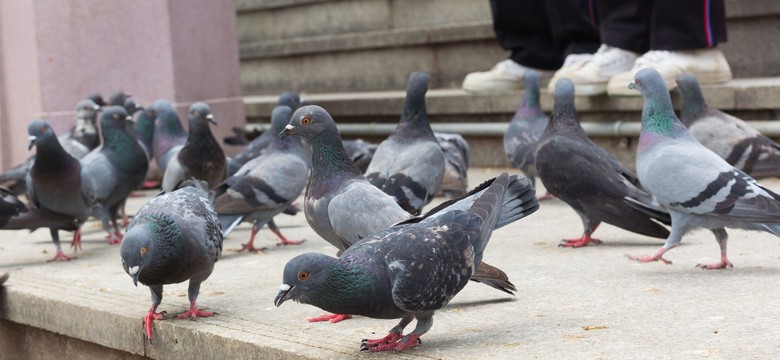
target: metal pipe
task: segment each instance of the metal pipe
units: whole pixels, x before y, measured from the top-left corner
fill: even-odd
[[[465,136],[503,137],[509,123],[486,122],[484,123],[435,123],[431,124],[432,129],[437,132],[458,133]],[[588,136],[597,137],[638,137],[641,126],[639,122],[618,120],[614,122],[582,122],[582,126]],[[389,123],[347,123],[337,125],[341,134],[353,136],[387,136],[395,130],[397,124]],[[771,137],[780,137],[780,121],[747,121],[748,124],[766,136]],[[250,131],[254,129],[263,130],[268,128],[270,124],[247,124],[246,128]]]

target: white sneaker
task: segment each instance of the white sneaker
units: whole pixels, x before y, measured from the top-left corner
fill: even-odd
[[[610,95],[640,96],[639,92],[628,88],[628,84],[634,80],[634,74],[642,68],[653,67],[661,74],[667,86],[671,90],[676,87],[675,79],[684,73],[690,73],[697,77],[702,84],[728,81],[732,79],[732,75],[730,67],[722,52],[714,48],[696,50],[678,51],[653,50],[646,53],[637,59],[631,70],[614,76],[609,82],[607,90]]]
[[[496,64],[490,71],[482,72],[475,72],[467,74],[462,83],[462,88],[467,91],[475,93],[480,93],[501,92],[515,90],[520,90],[524,88],[523,78],[526,71],[530,69],[515,62],[510,59],[506,59]],[[540,77],[546,77],[551,75],[551,71],[532,69],[540,73]]]
[[[638,55],[633,52],[602,44],[596,53],[589,55],[578,54],[568,56],[562,68],[557,71],[548,84],[549,93],[553,93],[557,80],[561,78],[568,78],[575,84],[575,95],[590,96],[605,93],[610,78],[616,74],[624,72],[631,68]],[[576,56],[570,60],[571,56]]]

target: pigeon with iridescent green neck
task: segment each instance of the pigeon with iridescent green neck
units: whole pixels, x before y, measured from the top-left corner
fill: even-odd
[[[720,269],[733,267],[727,256],[727,238],[725,227],[765,231],[780,237],[780,196],[757,183],[754,179],[699,143],[674,113],[670,96],[661,76],[656,70],[647,68],[636,73],[635,80],[629,87],[638,90],[644,98],[640,136],[637,152],[637,171],[639,179],[645,187],[668,211],[671,217],[671,233],[663,246],[654,255],[629,257],[640,262],[659,261],[671,263],[662,256],[681,242],[683,235],[695,229],[703,228],[712,231],[720,247],[720,262],[696,266],[706,269]]]
[[[207,312],[196,308],[201,283],[209,277],[221,255],[223,239],[219,220],[210,201],[207,184],[202,181],[186,180],[180,188],[172,192],[163,192],[140,208],[130,224],[120,247],[122,266],[135,285],[139,282],[150,287],[152,298],[152,305],[144,319],[145,333],[148,340],[152,341],[152,321],[165,318],[166,312],[155,312],[163,297],[163,286],[189,280],[188,295],[190,303],[189,309],[177,318],[191,318],[214,316],[214,312]]]

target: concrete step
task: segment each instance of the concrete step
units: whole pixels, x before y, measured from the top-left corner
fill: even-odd
[[[304,1],[284,0],[268,1],[245,0],[237,2],[242,86],[244,95],[274,94],[287,90],[322,93],[333,92],[387,90],[403,88],[408,74],[415,70],[424,70],[432,74],[432,88],[458,88],[467,72],[487,69],[507,55],[495,42],[487,3],[470,0],[438,0],[426,1],[400,0],[308,0]],[[776,66],[776,59],[780,58],[780,47],[773,46],[780,31],[780,2],[769,0],[726,0],[730,42],[722,45],[736,78],[780,76],[780,67]]]
[[[461,132],[472,145],[472,163],[477,166],[509,166],[503,153],[501,137],[522,96],[522,91],[491,95],[472,95],[460,89],[432,89],[427,93],[426,106],[434,130],[440,131]],[[333,93],[304,93],[303,97],[309,103],[323,106],[342,127],[342,135],[346,138],[360,137],[370,141],[380,141],[392,130],[400,117],[406,91],[396,90],[392,91]],[[590,135],[628,165],[634,163],[636,129],[641,115],[642,97],[620,97],[598,96],[594,97],[577,97],[576,104],[580,120],[586,128],[598,133]],[[748,121],[770,121],[780,119],[780,77],[739,79],[722,84],[704,86],[702,90],[709,104]],[[245,96],[245,100],[248,127],[262,127],[270,122],[270,113],[277,100],[277,95],[263,96]],[[541,105],[548,114],[552,108],[552,97],[544,90],[541,96]],[[675,91],[673,98],[677,105],[678,101]]]

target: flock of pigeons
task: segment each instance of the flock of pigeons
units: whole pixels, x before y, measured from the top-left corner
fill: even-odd
[[[361,141],[343,141],[331,116],[321,106],[305,105],[295,93],[283,93],[272,113],[270,128],[252,140],[238,138],[246,147],[235,157],[227,157],[209,127],[216,121],[207,104],[195,103],[188,109],[189,128],[185,131],[171,102],[161,99],[146,109],[136,106],[126,94],[118,93],[106,104],[96,95],[78,103],[75,127],[59,138],[44,120],[34,120],[27,130],[37,155],[0,177],[10,189],[0,189],[0,229],[49,228],[58,252],[52,260],[71,260],[60,247],[58,230],[75,231],[71,247],[79,249],[81,225],[91,216],[100,219],[111,243],[119,243],[123,268],[135,282],[149,286],[153,302],[144,320],[146,337],[151,343],[153,320],[166,318],[165,312],[157,312],[165,285],[189,280],[190,309],[177,317],[192,319],[214,315],[196,307],[200,284],[209,277],[221,255],[223,239],[241,222],[252,222],[252,233],[243,250],[258,251],[254,244],[256,234],[266,223],[284,245],[301,243],[284,237],[272,219],[279,214],[295,214],[301,210],[293,202],[305,190],[303,213],[314,232],[338,249],[338,258],[309,252],[288,261],[274,305],[290,300],[313,305],[331,313],[309,320],[337,322],[353,315],[402,320],[383,338],[362,341],[361,351],[402,350],[420,345],[420,337],[431,328],[433,313],[447,304],[471,280],[510,294],[516,290],[504,272],[481,259],[493,231],[531,214],[539,208],[539,200],[556,197],[567,203],[582,217],[583,235],[562,241],[561,246],[578,247],[600,242],[591,236],[602,221],[644,235],[667,239],[654,255],[630,257],[638,261],[664,261],[664,253],[678,244],[685,233],[696,228],[710,229],[721,247],[721,262],[700,267],[715,270],[729,267],[726,227],[768,231],[780,237],[780,196],[761,186],[752,177],[780,176],[780,147],[738,119],[707,107],[695,78],[686,74],[678,80],[683,102],[681,122],[674,113],[669,92],[656,70],[640,70],[631,85],[644,96],[636,175],[587,138],[575,115],[573,83],[563,78],[555,86],[553,115],[548,119],[539,106],[539,76],[529,71],[524,98],[503,139],[507,156],[527,177],[503,173],[467,192],[468,146],[460,135],[433,133],[424,104],[430,76],[422,71],[410,75],[403,113],[395,132],[377,146]],[[162,192],[138,210],[123,235],[117,225],[130,192],[144,186],[151,159],[162,170]],[[424,213],[423,208],[442,190],[450,199]],[[538,176],[549,193],[537,200],[533,184]],[[403,329],[417,319],[414,330],[404,335]],[[27,193],[29,203],[22,203],[17,196]],[[102,145],[96,131],[98,114]]]

